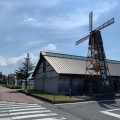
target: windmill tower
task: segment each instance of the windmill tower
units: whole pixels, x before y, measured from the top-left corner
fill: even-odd
[[[114,23],[114,18],[111,19],[103,24],[97,28],[93,30],[92,26],[93,16],[93,12],[89,13],[89,28],[90,34],[83,38],[77,41],[76,40],[76,45],[77,45],[83,42],[88,39],[89,39],[88,46],[88,52],[86,65],[86,69],[85,74],[87,77],[85,79],[85,92],[86,90],[89,94],[96,93],[100,93],[102,94],[107,93],[111,93],[112,90],[113,92],[113,86],[109,76],[110,76],[109,69],[106,60],[105,52],[104,50],[103,43],[100,30],[101,30],[106,27]]]

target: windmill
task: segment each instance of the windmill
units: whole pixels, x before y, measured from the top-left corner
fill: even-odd
[[[88,39],[89,39],[88,46],[88,53],[87,57],[86,68],[85,75],[88,76],[89,74],[89,77],[84,80],[87,81],[87,89],[88,93],[111,93],[109,92],[113,91],[112,81],[109,78],[110,75],[108,66],[106,60],[105,52],[104,50],[103,43],[100,30],[101,30],[106,27],[114,23],[114,18],[111,19],[106,22],[100,26],[93,30],[92,24],[93,20],[93,12],[90,12],[89,15],[89,28],[90,34],[83,38],[77,41],[76,40],[76,45],[77,45],[83,42]],[[88,83],[89,81],[89,85]]]

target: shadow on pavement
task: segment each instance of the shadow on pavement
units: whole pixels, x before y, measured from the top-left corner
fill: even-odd
[[[19,93],[16,91],[8,91],[8,93]]]

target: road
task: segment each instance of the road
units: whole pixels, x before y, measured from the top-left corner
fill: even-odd
[[[82,116],[80,117],[84,120],[114,120],[112,119],[117,120],[119,120],[120,118],[120,99],[115,99],[117,100],[111,100],[95,101],[82,102],[76,103],[69,103],[56,105],[58,108],[59,109],[66,111],[67,111],[72,114],[74,115],[76,114],[78,116]]]
[[[16,90],[13,90],[0,86],[0,120],[14,120],[18,119],[25,120],[66,120],[114,120],[112,119],[116,120],[120,119],[120,99],[112,100],[93,101],[82,102],[74,103],[55,104],[50,104],[46,102],[42,101],[36,99],[17,92]]]
[[[20,119],[21,120],[80,120],[82,119],[78,117],[71,114],[71,113],[63,111],[64,110],[59,109],[54,105],[41,101],[31,97],[25,95],[17,92],[16,90],[13,90],[0,86],[0,120],[16,120]]]

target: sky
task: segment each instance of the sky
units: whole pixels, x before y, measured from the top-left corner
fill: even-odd
[[[0,70],[3,74],[7,75],[11,73],[14,73],[16,69],[20,66],[28,52],[31,58],[32,63],[36,65],[39,59],[40,51],[46,51],[58,53],[74,55],[81,56],[87,56],[88,48],[88,40],[87,40],[80,44],[76,46],[75,42],[89,34],[89,13],[93,10],[93,29],[94,29],[101,25],[113,17],[115,18],[115,23],[101,30],[102,37],[105,51],[107,59],[116,60],[120,60],[120,0],[0,0]]]

